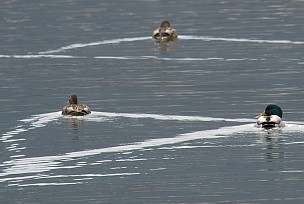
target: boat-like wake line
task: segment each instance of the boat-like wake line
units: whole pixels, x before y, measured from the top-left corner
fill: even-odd
[[[136,37],[132,38],[126,38],[107,40],[94,42],[88,43],[77,43],[62,47],[58,49],[41,52],[37,53],[40,54],[49,54],[63,52],[67,50],[82,48],[87,47],[100,45],[109,44],[115,44],[123,42],[126,42],[139,41],[151,39],[151,37]]]
[[[103,112],[99,112],[93,111],[92,114],[88,115],[84,117],[76,117],[80,120],[85,120],[95,122],[99,122],[106,118],[122,117],[139,119],[140,118],[148,118],[158,120],[186,121],[201,122],[223,121],[232,122],[254,122],[254,119],[247,119],[243,118],[237,119],[215,118],[211,117],[193,116],[166,115],[160,114],[155,114],[133,113],[123,113]],[[18,135],[18,134],[32,130],[36,128],[43,127],[47,125],[47,123],[57,120],[62,117],[60,110],[56,112],[47,113],[43,114],[35,115],[27,119],[19,120],[24,123],[16,127],[12,130],[2,134],[2,136],[0,139],[3,142],[13,142],[17,140],[11,139],[14,135]],[[70,117],[69,115],[64,117]]]
[[[192,116],[186,116],[174,115],[154,114],[134,113],[122,113],[102,112],[94,112],[88,117],[89,121],[90,119],[94,120],[94,118],[101,117],[118,117],[137,118],[135,119],[142,118],[148,118],[158,120],[165,120],[180,121],[207,122],[219,121],[234,122],[238,122],[242,123],[247,122],[252,122],[256,121],[252,119],[241,118],[237,119],[217,118],[212,117]]]
[[[236,38],[219,38],[215,37],[203,36],[180,35],[178,39],[185,40],[192,40],[213,41],[217,41],[238,42],[260,43],[282,44],[289,44],[300,45],[304,44],[304,42],[302,41],[279,40],[260,40],[256,39]],[[62,47],[57,49],[39,52],[38,54],[48,54],[64,52],[65,51],[75,49],[87,47],[94,46],[109,44],[115,44],[125,42],[139,41],[148,40],[152,40],[152,37],[136,37],[132,38],[122,38],[118,39],[106,40],[88,43],[77,43],[65,46]]]
[[[253,124],[246,124],[244,125],[225,127],[213,130],[197,131],[197,132],[181,134],[174,137],[154,139],[147,140],[130,144],[110,147],[97,149],[88,150],[73,152],[65,153],[64,155],[46,156],[40,157],[22,158],[10,160],[5,162],[2,166],[7,167],[7,168],[3,170],[3,173],[0,173],[0,182],[6,181],[11,178],[2,178],[11,175],[16,175],[34,173],[40,173],[45,172],[56,169],[76,168],[80,166],[69,166],[63,165],[64,162],[86,157],[98,155],[104,153],[113,153],[129,151],[139,150],[147,148],[158,147],[167,145],[171,145],[184,142],[201,139],[210,139],[214,138],[227,137],[234,133],[241,132],[245,132],[249,130],[253,130]]]
[[[190,57],[184,58],[172,58],[153,56],[93,56],[92,59],[106,59],[127,60],[154,60],[175,61],[228,61],[226,62],[233,61],[256,61],[261,60],[259,61],[264,61],[267,59],[261,58],[262,59],[252,58],[219,58],[215,57],[211,58],[188,58]],[[86,56],[79,56],[65,55],[45,54],[28,54],[26,55],[0,55],[0,58],[5,58],[26,59],[38,59],[42,58],[61,59],[77,59],[81,58],[85,59],[90,57]]]
[[[256,61],[261,60],[259,61],[266,60],[265,58],[258,59],[256,58],[221,58],[217,57],[207,58],[188,58],[190,57],[184,58],[172,58],[153,56],[123,56],[125,57],[117,56],[96,56],[93,58],[98,59],[109,59],[128,60],[144,60],[151,59],[155,60],[174,61]]]
[[[184,121],[191,121],[195,122],[199,121],[204,122],[218,121],[237,122],[252,122],[255,120],[249,119],[231,119],[219,118],[196,116],[184,116],[174,115],[152,114],[130,113],[121,113],[101,112],[97,112],[93,111],[90,115],[83,117],[75,117],[80,120],[84,120],[94,122],[102,122],[110,118],[120,117],[141,119],[148,118],[158,120]],[[63,117],[60,111],[48,113],[43,114],[35,115],[27,119],[20,120],[23,124],[19,125],[12,130],[6,132],[1,135],[0,141],[9,145],[5,148],[10,151],[14,151],[18,152],[23,149],[25,149],[25,147],[16,146],[16,142],[27,140],[24,138],[17,137],[15,136],[26,132],[31,131],[37,128],[45,127],[49,123],[57,120]],[[20,155],[15,155],[10,158],[15,158],[22,157],[25,155],[19,154]],[[68,115],[64,117],[69,117]]]
[[[41,127],[43,127],[47,125],[47,123],[58,120],[61,116],[61,111],[56,111],[58,112],[44,113],[46,114],[33,115],[31,118],[27,119],[19,120],[24,123],[21,125],[19,125],[12,130],[2,134],[0,141],[7,143],[8,142],[14,142],[20,140],[25,140],[23,139],[12,139],[13,136]]]
[[[33,173],[39,177],[40,173],[58,169],[71,169],[78,168],[81,166],[73,165],[68,165],[64,162],[97,155],[105,153],[115,153],[142,150],[148,148],[160,148],[195,140],[212,139],[232,136],[232,134],[248,132],[257,132],[251,119],[232,119],[192,116],[167,115],[157,114],[147,114],[125,113],[93,112],[91,115],[77,118],[90,121],[100,122],[100,118],[107,117],[148,118],[158,120],[196,121],[221,121],[246,122],[250,122],[249,124],[245,124],[233,126],[223,127],[217,129],[192,132],[180,134],[173,137],[150,139],[130,144],[122,144],[117,146],[72,152],[69,152],[62,155],[58,155],[26,158],[14,158],[1,164],[0,165],[3,169],[3,171],[0,175],[0,182],[15,180],[19,178],[25,178],[24,176],[18,177],[11,177],[11,175],[19,175]],[[28,123],[29,127],[28,129],[19,126],[16,130],[2,134],[2,141],[5,136],[17,134],[39,127],[44,127],[48,123],[62,117],[59,112],[53,112],[44,114],[36,115],[28,119],[20,120],[25,123]],[[283,130],[298,131],[304,131],[304,125],[290,124]]]
[[[174,145],[185,142],[196,140],[211,139],[227,137],[231,136],[232,134],[250,132],[255,132],[256,130],[253,124],[244,124],[242,125],[224,127],[212,130],[197,131],[195,132],[180,134],[174,137],[165,138],[151,139],[140,142],[124,145],[95,149],[72,152],[66,153],[62,155],[46,156],[40,157],[22,158],[10,160],[5,162],[1,166],[5,168],[1,174],[0,172],[0,182],[3,182],[13,180],[18,180],[18,177],[14,178],[7,176],[13,175],[17,175],[28,174],[33,173],[41,175],[40,173],[58,169],[71,169],[78,168],[81,166],[73,165],[68,165],[63,162],[68,162],[82,158],[99,155],[105,153],[115,153],[133,151],[138,150],[142,150],[148,148],[162,148],[167,146]],[[292,132],[296,129],[289,127]],[[26,179],[26,177],[20,177],[20,178]],[[30,179],[34,176],[29,176]],[[301,128],[303,132],[303,125]]]
[[[123,42],[130,42],[137,41],[152,40],[151,37],[135,37],[131,38],[123,38],[86,43],[77,43],[61,47],[57,49],[38,52],[37,54],[15,55],[0,55],[0,58],[6,58],[29,59],[50,58],[59,59],[82,58],[89,58],[86,56],[60,55],[54,53],[64,52],[70,50],[88,47],[101,45],[122,43]],[[300,45],[304,44],[304,41],[276,40],[261,40],[257,39],[235,38],[219,38],[215,37],[203,36],[180,35],[179,38],[181,40],[192,40],[213,41],[217,41],[238,42],[259,43],[282,44],[287,44]],[[161,60],[182,61],[201,61],[212,60],[233,61],[256,60],[266,60],[264,59],[256,59],[244,58],[236,59],[214,58],[160,58],[156,56],[96,56],[92,58],[99,59],[119,59],[123,60],[142,59],[157,59]]]
[[[0,58],[8,58],[25,59],[31,59],[48,58],[60,59],[75,58],[87,58],[85,57],[79,56],[63,55],[54,55],[48,54],[50,55],[42,54],[28,54],[26,55],[0,55]]]
[[[219,41],[238,42],[242,42],[257,43],[261,43],[280,44],[290,44],[299,45],[303,45],[304,43],[303,41],[299,41],[281,40],[263,40],[255,39],[237,38],[220,38],[204,36],[190,36],[182,35],[178,37],[180,38],[179,39],[190,40],[194,40],[213,41]]]
[[[86,56],[60,55],[53,54],[58,53],[70,50],[88,47],[101,45],[122,43],[123,42],[131,42],[136,41],[151,40],[151,37],[135,37],[131,38],[124,38],[108,40],[86,43],[77,43],[61,47],[57,49],[39,52],[38,54],[16,55],[0,55],[0,58],[11,58],[28,59],[51,58],[57,59],[82,58],[89,58]],[[276,40],[261,40],[257,39],[235,38],[219,38],[206,36],[202,36],[180,35],[179,38],[181,40],[192,40],[213,41],[217,41],[238,42],[259,43],[282,44],[287,44],[300,45],[304,44],[304,41]],[[96,56],[92,58],[99,59],[118,59],[122,60],[143,59],[156,59],[160,60],[181,61],[202,61],[211,60],[232,61],[257,60],[266,60],[264,59],[256,59],[244,58],[236,59],[214,58],[162,58],[155,56]]]
[[[92,114],[88,115],[84,117],[76,117],[80,120],[85,120],[95,122],[99,122],[103,121],[107,118],[123,117],[127,118],[142,119],[146,118],[158,120],[171,121],[179,121],[200,122],[207,122],[222,121],[226,122],[249,123],[254,123],[256,119],[238,118],[234,119],[224,118],[207,117],[199,116],[191,116],[171,115],[157,114],[135,113],[125,113],[105,112],[101,112],[93,111]],[[56,112],[47,113],[43,114],[35,115],[27,119],[19,120],[24,123],[16,127],[13,130],[3,133],[0,139],[0,141],[5,142],[13,142],[17,140],[11,138],[14,136],[37,128],[46,126],[50,122],[55,121],[62,117],[60,110]],[[304,122],[291,121],[287,122],[287,126],[298,125],[304,125]],[[64,117],[70,117],[69,115]]]

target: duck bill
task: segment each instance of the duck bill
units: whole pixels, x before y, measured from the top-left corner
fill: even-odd
[[[266,116],[268,115],[264,112],[263,112],[254,118],[256,118],[256,119],[262,116]]]

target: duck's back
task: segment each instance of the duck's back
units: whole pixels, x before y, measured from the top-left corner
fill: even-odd
[[[72,104],[64,106],[62,111],[62,115],[66,115],[79,116],[83,116],[91,113],[91,111],[89,107],[87,105],[83,104]]]
[[[160,40],[163,39],[172,40],[176,40],[177,38],[177,33],[175,29],[171,27],[167,27],[169,28],[158,28],[154,30],[152,35],[154,39]]]

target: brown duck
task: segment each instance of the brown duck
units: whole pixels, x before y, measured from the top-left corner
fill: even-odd
[[[83,104],[78,104],[77,96],[76,94],[73,94],[69,95],[68,105],[64,106],[62,111],[62,115],[80,116],[83,116],[91,113],[91,111],[89,107],[87,105]]]
[[[163,21],[160,26],[160,27],[154,30],[152,36],[155,39],[159,41],[171,41],[176,40],[178,35],[177,34],[176,30],[172,27],[171,26],[169,21]]]

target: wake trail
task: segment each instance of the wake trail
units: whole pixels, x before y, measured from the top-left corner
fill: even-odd
[[[257,39],[235,38],[226,38],[220,37],[200,36],[184,35],[180,35],[179,38],[181,40],[193,40],[212,41],[216,41],[237,42],[258,43],[279,44],[288,44],[299,45],[303,45],[304,43],[303,41],[279,40],[267,40]],[[152,40],[152,37],[148,36],[150,37],[141,37],[127,38],[123,38],[107,40],[100,41],[87,43],[76,43],[58,48],[59,49],[50,50],[46,51],[38,52],[38,54],[49,54],[63,52],[69,50],[87,47],[102,45],[109,44],[115,44],[125,42],[141,41],[148,40]]]
[[[64,52],[70,50],[101,45],[113,44],[117,44],[125,42],[132,42],[139,41],[152,40],[152,37],[143,37],[123,38],[113,39],[94,42],[84,43],[76,43],[61,47],[57,49],[50,50],[38,52],[37,54],[15,55],[0,55],[0,58],[5,58],[28,59],[52,58],[56,59],[83,58],[89,58],[86,56],[60,55],[56,55],[55,53],[59,53]],[[179,40],[191,40],[212,41],[216,41],[237,42],[244,43],[277,44],[284,44],[299,45],[303,45],[304,43],[303,41],[279,40],[269,40],[257,39],[235,38],[214,37],[206,36],[179,35]],[[174,60],[177,61],[192,61],[215,60],[224,60],[228,61],[243,60],[266,60],[264,59],[252,59],[248,58],[240,59],[235,59],[213,58],[159,58],[156,56],[122,56],[124,57],[118,56],[96,56],[92,58],[99,59],[150,59]]]
[[[258,43],[283,44],[290,44],[299,45],[303,45],[304,43],[303,41],[299,41],[281,40],[269,40],[255,39],[237,38],[224,38],[218,37],[200,36],[194,36],[188,35],[190,36],[182,35],[178,37],[180,38],[179,39],[190,40],[194,40],[213,41],[218,41],[237,42],[241,42]]]
[[[81,48],[93,46],[108,44],[115,44],[123,42],[125,42],[140,41],[149,39],[152,37],[135,37],[133,38],[126,38],[107,40],[94,42],[88,43],[77,43],[66,46],[53,50],[45,51],[37,53],[40,54],[48,54],[62,52],[68,50]]]
[[[3,173],[0,173],[0,178],[11,175],[21,174],[36,173],[40,173],[56,169],[69,168],[76,168],[76,165],[71,166],[59,165],[64,162],[86,157],[93,156],[105,153],[115,153],[129,151],[139,150],[147,148],[156,147],[167,145],[171,145],[184,142],[189,141],[200,139],[210,139],[214,138],[227,137],[232,134],[238,132],[249,131],[247,130],[253,127],[252,123],[244,125],[225,127],[213,130],[198,131],[196,132],[180,134],[174,137],[165,138],[151,139],[140,142],[124,145],[95,149],[72,152],[67,153],[60,155],[38,157],[22,158],[10,160],[5,162],[2,166],[9,167],[3,170]],[[5,177],[4,179],[0,179],[0,181],[6,181]]]
[[[116,146],[71,152],[68,152],[61,155],[42,156],[34,157],[11,158],[11,160],[3,162],[0,166],[4,169],[0,175],[0,183],[12,178],[7,178],[7,176],[14,175],[19,175],[33,173],[39,173],[46,172],[57,169],[80,168],[76,165],[66,165],[65,162],[102,154],[105,153],[116,153],[139,150],[149,148],[164,147],[190,141],[199,140],[221,138],[225,138],[238,133],[253,132],[257,132],[252,119],[235,119],[219,118],[196,116],[166,115],[160,114],[128,113],[98,112],[93,112],[87,117],[76,117],[80,119],[96,122],[100,122],[102,118],[113,118],[120,117],[142,119],[146,118],[150,119],[161,120],[186,121],[195,121],[208,122],[219,121],[238,122],[242,123],[245,122],[249,124],[219,127],[221,128],[206,130],[178,134],[172,137],[165,137],[153,139],[149,139],[129,144],[121,144]],[[29,126],[19,125],[13,130],[2,134],[1,140],[4,142],[8,142],[6,137],[18,134],[37,128],[46,126],[50,122],[57,120],[62,117],[60,112],[54,112],[35,115],[27,119],[20,120]],[[304,125],[300,122],[295,122],[295,124],[288,124],[288,121],[284,130],[293,132],[298,131],[304,132]]]

